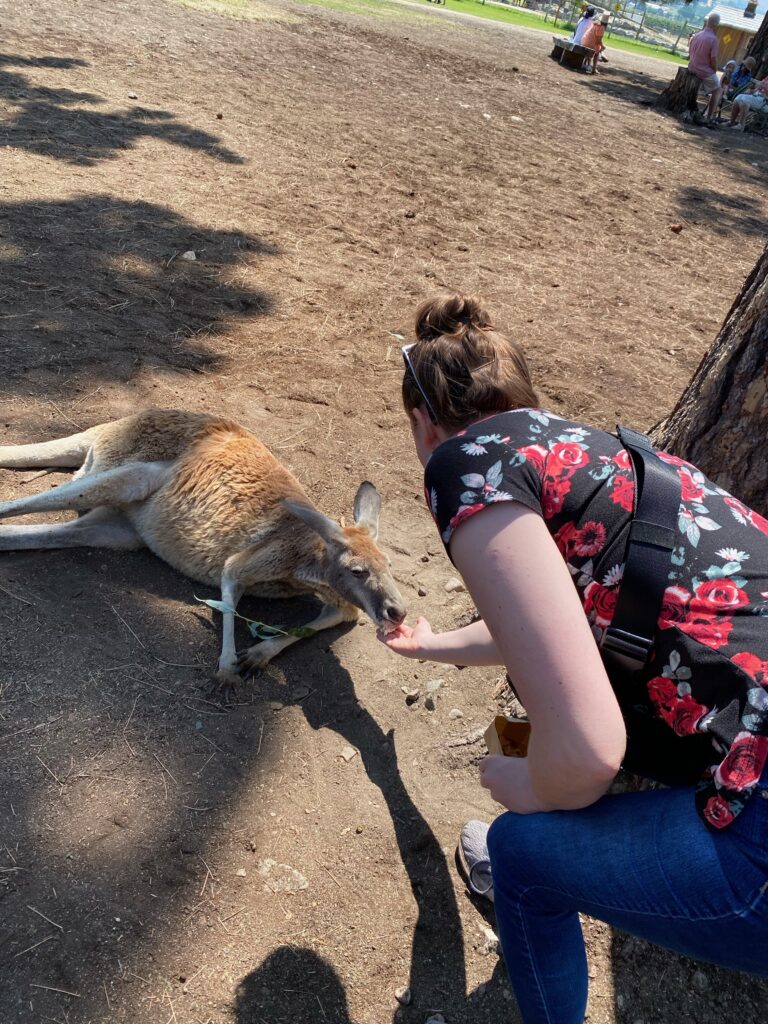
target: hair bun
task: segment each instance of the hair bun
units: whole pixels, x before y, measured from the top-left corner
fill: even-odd
[[[491,326],[488,315],[477,297],[457,292],[445,292],[421,304],[417,311],[415,333],[418,340],[430,340],[446,335],[459,335],[471,327],[486,329]]]

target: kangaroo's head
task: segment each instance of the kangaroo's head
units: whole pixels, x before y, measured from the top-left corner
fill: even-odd
[[[342,526],[311,506],[288,500],[283,503],[289,510],[317,533],[324,543],[324,555],[320,569],[322,582],[337,592],[343,599],[364,611],[380,631],[391,632],[406,618],[406,607],[390,571],[389,560],[376,543],[381,505],[381,499],[374,485],[366,481],[360,485],[354,501],[354,525]]]

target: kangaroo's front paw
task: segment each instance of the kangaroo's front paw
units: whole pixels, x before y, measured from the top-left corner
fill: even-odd
[[[237,653],[237,670],[244,680],[256,675],[265,668],[281,648],[275,647],[272,641],[266,640]]]

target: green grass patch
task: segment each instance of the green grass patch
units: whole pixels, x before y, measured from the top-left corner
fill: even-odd
[[[572,27],[561,22],[555,28],[551,20],[545,21],[543,15],[520,8],[493,3],[483,3],[479,0],[447,0],[439,9],[470,14],[486,19],[530,28],[556,35],[570,34]],[[407,7],[387,0],[299,0],[302,2],[312,4],[340,12],[394,19],[414,18],[415,12]],[[679,64],[687,63],[685,59],[659,47],[612,35],[606,42],[609,48],[655,57]],[[412,0],[430,9],[433,5],[429,0]]]

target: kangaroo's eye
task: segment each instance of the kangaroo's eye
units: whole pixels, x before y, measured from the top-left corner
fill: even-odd
[[[350,570],[353,575],[358,578],[363,578],[369,575],[369,570],[364,566],[351,566]]]

